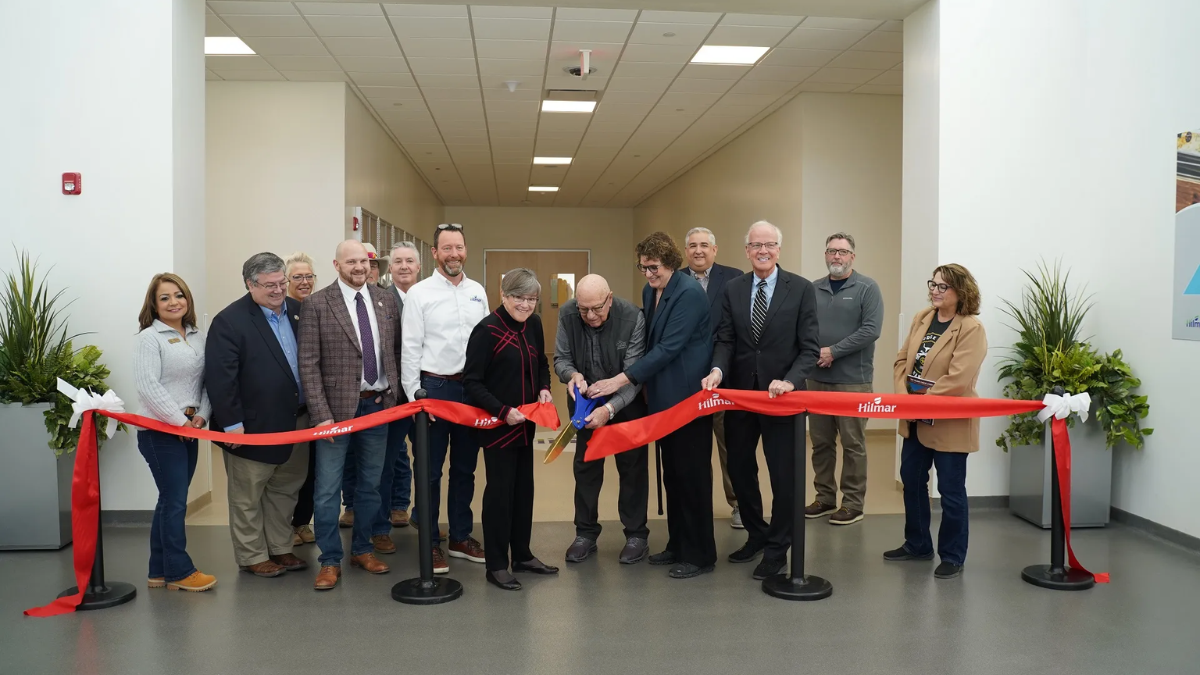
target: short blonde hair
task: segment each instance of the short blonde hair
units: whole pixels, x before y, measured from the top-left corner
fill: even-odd
[[[297,264],[307,264],[313,272],[315,277],[314,261],[309,255],[303,252],[296,252],[289,255],[285,260],[285,276],[290,278],[293,266]]]

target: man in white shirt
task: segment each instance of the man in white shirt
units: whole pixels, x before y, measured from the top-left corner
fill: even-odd
[[[466,278],[464,268],[467,252],[462,225],[441,223],[435,231],[432,252],[437,267],[433,274],[410,288],[404,298],[402,352],[400,371],[401,383],[410,400],[414,400],[416,391],[424,388],[428,398],[468,403],[461,383],[467,343],[474,326],[490,312],[485,290],[479,283]],[[431,514],[413,512],[412,522],[419,527],[431,527],[434,544],[434,573],[448,573],[449,568],[440,548],[439,518],[441,476],[449,445],[450,466],[447,501],[449,528],[448,555],[481,564],[485,562],[483,546],[471,536],[473,521],[471,506],[479,450],[470,428],[436,419],[430,426],[429,434]]]

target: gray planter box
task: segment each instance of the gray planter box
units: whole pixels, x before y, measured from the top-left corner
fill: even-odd
[[[1071,528],[1103,527],[1109,523],[1111,501],[1113,452],[1105,447],[1105,435],[1093,416],[1085,423],[1077,422],[1070,432],[1072,451]],[[1047,422],[1043,445],[1010,448],[1010,511],[1015,515],[1042,528],[1051,528],[1051,462],[1052,450],[1049,426]]]
[[[51,404],[20,405],[0,405],[0,524],[0,550],[61,549],[72,542],[71,517],[71,491],[75,454],[67,452],[57,458],[48,444],[49,435],[45,427],[44,412],[50,409]]]

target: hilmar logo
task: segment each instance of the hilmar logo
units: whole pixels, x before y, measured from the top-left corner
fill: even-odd
[[[474,423],[474,426],[479,427],[486,427],[490,426],[499,422],[499,419],[496,417],[491,417],[487,418],[477,418]]]
[[[333,435],[350,432],[353,428],[353,425],[346,425],[348,426],[341,427],[335,426],[325,430],[318,431],[315,435],[320,436],[324,436]]]
[[[734,404],[733,403],[723,398],[719,394],[713,393],[710,399],[702,400],[698,405],[698,410],[704,410],[718,407],[731,406]]]
[[[859,412],[863,412],[890,413],[895,411],[897,406],[882,404],[882,397],[877,397],[872,401],[859,404],[857,410]]]
[[[1200,315],[1196,315],[1193,319],[1189,320],[1185,325],[1186,327],[1193,328],[1200,328]]]

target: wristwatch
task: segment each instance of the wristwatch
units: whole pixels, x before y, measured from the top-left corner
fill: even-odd
[[[610,419],[615,417],[615,407],[609,402],[605,402],[604,406],[608,411],[610,415]]]

